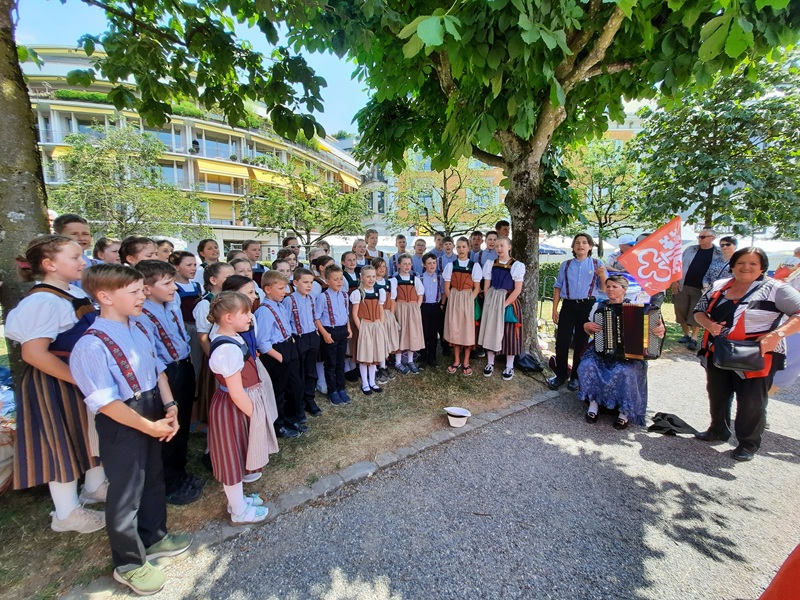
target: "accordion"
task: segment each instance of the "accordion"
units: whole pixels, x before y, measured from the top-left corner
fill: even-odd
[[[594,350],[601,355],[623,359],[650,360],[658,358],[662,352],[663,339],[656,336],[653,331],[661,321],[661,313],[659,308],[650,304],[625,303],[621,304],[602,304],[596,311],[592,320],[601,326],[601,330],[594,335]]]

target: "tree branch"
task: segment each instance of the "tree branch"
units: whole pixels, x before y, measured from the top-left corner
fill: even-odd
[[[473,144],[472,149],[472,156],[484,163],[490,166],[501,168],[505,168],[506,165],[503,157],[482,150]]]
[[[450,98],[458,92],[458,88],[453,78],[448,53],[445,51],[433,53],[431,57],[436,70],[441,89],[446,97]]]
[[[585,79],[589,71],[598,65],[605,57],[605,53],[612,43],[622,23],[626,17],[623,11],[618,7],[616,7],[606,23],[600,31],[600,33],[592,49],[588,54],[571,72],[561,83],[566,94],[579,82]]]
[[[626,62],[612,63],[603,65],[599,65],[587,71],[585,75],[585,80],[605,73],[610,74],[616,73],[634,68],[635,63],[631,61],[624,61]]]
[[[136,16],[99,0],[82,0],[85,4],[100,8],[108,13],[130,22],[136,27],[143,29],[159,37],[181,46],[186,47],[186,42],[178,37],[171,34],[166,30],[153,25],[136,17]]]

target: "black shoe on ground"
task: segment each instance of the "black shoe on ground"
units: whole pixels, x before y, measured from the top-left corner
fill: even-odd
[[[287,427],[294,429],[302,433],[303,433],[309,430],[308,426],[301,422],[297,422],[299,423],[292,423],[287,425]]]
[[[321,415],[322,411],[318,405],[315,402],[306,408],[306,410],[311,416],[316,417]]]
[[[552,390],[558,390],[562,384],[563,385],[564,381],[556,376],[546,379],[547,386]]]
[[[167,503],[175,505],[187,505],[197,500],[200,496],[201,492],[186,481],[184,481],[180,487],[171,493],[166,495],[166,499]]]
[[[685,344],[692,340],[691,336],[685,335],[683,336],[676,341],[681,344]]]
[[[691,339],[687,344],[687,349],[690,351],[697,351],[698,345],[697,347],[697,342],[693,339]]]
[[[740,446],[734,450],[732,454],[732,458],[737,461],[744,462],[753,460],[755,453],[751,452]]]
[[[711,430],[706,430],[708,431],[699,432],[693,435],[696,439],[707,442],[719,441],[724,442],[728,441],[729,436],[722,436]]]
[[[360,381],[360,372],[358,368],[345,372],[344,376],[346,381],[355,382]]]
[[[282,438],[297,438],[301,436],[301,432],[295,429],[286,427],[281,427],[276,430],[277,437]]]
[[[191,474],[187,474],[185,480],[186,483],[191,486],[198,491],[202,491],[206,485],[206,480],[196,477]]]
[[[577,379],[571,379],[568,383],[566,388],[570,391],[579,391],[580,387],[579,382]]]

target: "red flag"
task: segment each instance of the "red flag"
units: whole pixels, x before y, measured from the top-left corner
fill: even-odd
[[[676,217],[620,256],[618,260],[649,295],[653,295],[668,288],[672,282],[677,281],[682,277],[681,217]]]

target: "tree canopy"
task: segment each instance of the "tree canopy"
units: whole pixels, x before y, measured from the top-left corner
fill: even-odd
[[[391,210],[386,214],[390,225],[397,230],[415,229],[430,236],[435,231],[440,230],[451,236],[462,235],[474,230],[492,226],[498,220],[507,218],[507,212],[499,199],[499,188],[492,180],[494,175],[484,166],[478,164],[470,165],[470,160],[462,158],[457,164],[438,172],[423,169],[422,161],[416,158],[408,162],[407,167],[397,178],[395,191],[391,192]]]
[[[295,46],[322,51],[330,48],[355,60],[358,75],[374,93],[370,102],[358,115],[360,157],[403,169],[405,149],[418,148],[433,158],[433,169],[442,169],[468,155],[506,171],[508,190],[505,201],[512,219],[514,256],[528,264],[523,290],[527,320],[535,323],[538,286],[538,229],[553,230],[573,217],[574,206],[564,188],[566,181],[558,167],[558,149],[574,141],[598,135],[607,129],[609,119],[624,120],[623,99],[668,97],[694,81],[706,86],[716,75],[796,41],[800,27],[800,5],[783,0],[615,0],[460,0],[444,3],[421,0],[366,0],[358,3],[330,0],[325,11],[307,10],[301,18],[289,18],[290,36]],[[527,328],[525,347],[536,352],[535,328]]]
[[[292,156],[285,164],[276,157],[268,157],[263,164],[274,173],[274,181],[269,183],[253,182],[245,200],[243,216],[262,231],[279,230],[292,232],[306,246],[311,246],[318,240],[334,235],[344,235],[356,233],[362,230],[362,220],[367,214],[368,203],[364,191],[342,192],[341,182],[329,182],[322,179],[320,173]]]
[[[193,193],[179,190],[174,183],[163,178],[158,159],[167,149],[159,140],[148,134],[142,134],[130,127],[98,127],[93,132],[69,135],[64,141],[71,145],[62,161],[69,178],[62,184],[48,186],[49,206],[59,212],[77,213],[87,219],[104,234],[122,239],[130,235],[171,236],[199,239],[208,235],[210,230],[204,223],[201,199]]]
[[[602,256],[603,240],[635,227],[634,212],[638,179],[638,167],[629,157],[622,141],[603,139],[591,141],[587,144],[577,144],[566,152],[565,161],[570,171],[570,191],[579,207],[579,219],[561,230],[562,234],[575,235],[588,227],[597,231],[599,256]]]
[[[707,90],[686,93],[670,110],[650,112],[633,147],[634,156],[641,166],[643,178],[639,201],[641,218],[652,222],[663,221],[678,213],[684,213],[688,223],[701,223],[704,227],[731,226],[739,233],[747,233],[753,228],[774,224],[780,232],[795,232],[800,216],[800,99],[797,54],[791,54],[782,61],[738,68],[732,75],[721,78]]]

